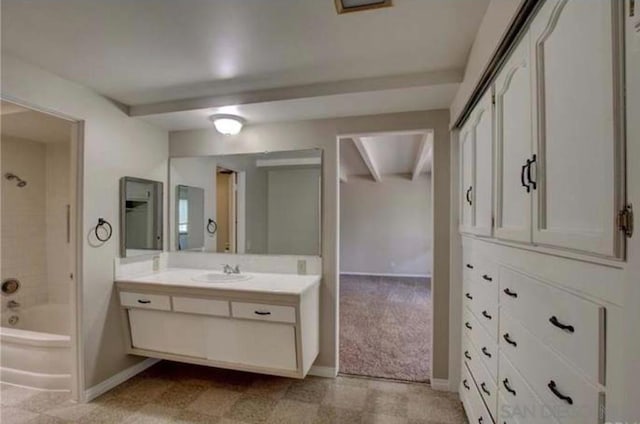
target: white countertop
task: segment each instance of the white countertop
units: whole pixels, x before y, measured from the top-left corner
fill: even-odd
[[[186,287],[195,288],[205,288],[215,290],[230,290],[246,292],[262,292],[299,295],[320,282],[320,275],[308,275],[261,273],[242,272],[242,274],[251,276],[249,280],[222,282],[205,282],[193,280],[205,274],[223,274],[217,270],[182,268],[167,268],[167,269],[143,275],[137,275],[129,277],[120,277],[115,280],[119,282]]]

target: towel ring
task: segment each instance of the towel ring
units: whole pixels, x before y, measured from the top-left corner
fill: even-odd
[[[206,229],[209,234],[214,235],[217,231],[218,227],[217,223],[213,219],[209,219],[207,224]]]
[[[106,220],[102,218],[98,218],[98,223],[94,230],[95,237],[101,242],[103,242],[103,243],[107,241],[111,238],[112,234],[112,227],[110,223]],[[101,237],[99,231],[102,227],[106,233],[106,237]]]

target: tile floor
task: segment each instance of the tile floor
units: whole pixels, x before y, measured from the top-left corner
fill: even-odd
[[[328,379],[314,377],[298,380],[244,373],[163,361],[88,404],[77,404],[70,401],[67,394],[35,391],[6,385],[1,386],[0,396],[1,400],[0,423],[5,424],[121,423],[129,424],[194,423],[228,424],[257,423],[299,424],[348,423],[371,424],[461,424],[467,422],[456,394],[433,391],[426,385],[347,377]]]

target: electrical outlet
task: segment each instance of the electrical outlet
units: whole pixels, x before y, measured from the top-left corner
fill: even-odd
[[[302,259],[297,261],[297,271],[298,275],[306,275],[307,271],[306,260]]]
[[[160,267],[160,256],[154,256],[152,260],[153,262],[153,266],[152,264],[153,270],[154,271],[159,271]]]

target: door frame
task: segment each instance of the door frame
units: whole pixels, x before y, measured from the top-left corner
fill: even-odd
[[[230,201],[230,219],[232,215],[231,210],[235,216],[235,222],[230,226],[230,230],[233,228],[232,234],[233,238],[231,245],[233,246],[236,254],[244,254],[246,250],[246,171],[236,169],[233,167],[223,166],[216,164],[216,169],[215,174],[216,182],[215,186],[217,187],[217,174],[220,169],[232,171],[236,177],[230,181],[232,190],[235,189],[232,193],[235,198],[232,206]],[[217,208],[217,200],[218,196],[216,190],[216,210]],[[216,222],[218,220],[216,215]]]
[[[340,238],[341,234],[340,227],[341,204],[340,203],[341,189],[340,144],[342,139],[356,137],[399,135],[420,135],[432,133],[432,177],[430,182],[431,198],[431,214],[429,225],[433,240],[429,258],[432,265],[431,277],[430,318],[431,326],[430,330],[431,332],[429,356],[430,368],[429,384],[437,390],[448,390],[448,383],[446,388],[439,383],[446,384],[439,379],[433,377],[433,361],[434,343],[433,330],[436,325],[433,302],[435,291],[433,267],[434,262],[435,242],[435,203],[433,170],[435,169],[435,150],[436,142],[435,129],[425,129],[367,132],[339,134],[336,137],[336,159],[335,166],[337,171],[335,183],[337,184],[336,195],[336,286],[335,302],[336,308],[335,314],[336,318],[335,331],[335,336],[336,344],[335,355],[336,373],[340,373],[340,274],[341,276],[340,251],[341,247]]]
[[[78,118],[7,95],[0,95],[0,100],[10,102],[22,107],[68,121],[72,124],[72,131],[70,139],[70,211],[69,220],[70,240],[72,244],[69,267],[71,280],[69,302],[71,324],[69,333],[71,342],[71,396],[73,400],[81,403],[86,401],[85,390],[85,377],[83,318],[83,218],[83,199],[85,124],[85,120]]]

